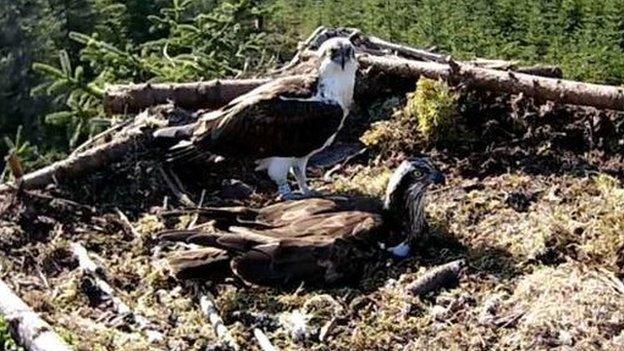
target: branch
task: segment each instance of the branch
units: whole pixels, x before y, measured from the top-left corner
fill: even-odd
[[[425,273],[425,274],[407,286],[406,290],[414,295],[424,295],[432,291],[433,291],[456,284],[458,280],[458,276],[461,269],[465,264],[464,260],[457,260],[434,268]]]
[[[144,330],[146,334],[152,340],[162,339],[162,335],[159,331],[149,328],[151,323],[143,316],[135,312],[117,296],[115,296],[113,287],[104,280],[105,272],[103,268],[99,266],[90,258],[85,247],[78,243],[71,243],[70,248],[74,256],[79,262],[79,267],[83,273],[89,276],[93,279],[95,285],[104,297],[108,298],[112,303],[116,313],[121,316],[131,316],[139,330]]]
[[[221,106],[239,96],[270,80],[264,79],[222,80],[214,80],[202,82],[176,84],[172,83],[154,84],[112,85],[107,88],[104,97],[104,108],[107,114],[114,114],[137,113],[147,107],[166,103],[173,101],[178,107],[195,109],[206,108],[213,109]]]
[[[392,43],[374,36],[367,36],[356,30],[351,36],[352,40],[356,43],[364,46],[370,49],[381,49],[408,58],[415,58],[420,60],[437,62],[440,63],[446,63],[447,59],[445,55],[434,53],[430,51],[419,49],[404,45]]]
[[[268,338],[261,329],[257,328],[254,328],[253,333],[258,343],[261,350],[264,351],[275,351],[277,350],[272,344]]]
[[[25,189],[43,188],[51,183],[74,179],[82,175],[90,173],[95,170],[102,168],[122,158],[136,149],[137,145],[148,142],[152,137],[150,132],[135,128],[124,134],[119,134],[113,141],[99,145],[75,155],[72,155],[62,160],[25,175],[21,179],[21,186]],[[9,184],[0,184],[0,192],[11,190],[13,187]]]
[[[19,344],[31,351],[72,351],[71,347],[67,344],[55,333],[50,325],[39,317],[28,305],[16,295],[12,291],[1,279],[0,282],[0,313],[9,323],[12,327],[15,336]]]
[[[219,314],[215,304],[212,297],[208,294],[200,294],[200,308],[202,312],[208,319],[211,325],[214,329],[219,339],[226,343],[228,346],[234,350],[239,350],[240,346],[236,342],[223,322],[223,321]]]
[[[366,86],[359,87],[360,93],[369,91],[375,87],[388,89],[398,82],[415,82],[420,76],[460,83],[470,88],[490,90],[494,92],[516,94],[522,93],[526,96],[531,97],[544,101],[551,101],[566,104],[589,106],[601,109],[624,110],[624,88],[614,86],[593,84],[561,79],[549,78],[514,72],[508,72],[478,67],[454,61],[444,64],[411,60],[406,59],[361,55],[359,61],[362,69],[374,72],[376,79],[366,81]]]

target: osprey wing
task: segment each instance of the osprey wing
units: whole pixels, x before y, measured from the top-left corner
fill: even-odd
[[[202,123],[193,136],[194,147],[224,156],[259,158],[279,156],[284,157],[301,157],[323,147],[327,140],[337,132],[343,119],[344,110],[338,103],[314,98],[316,91],[316,76],[299,76],[278,79],[259,88],[234,101],[223,109],[218,116],[213,114]]]

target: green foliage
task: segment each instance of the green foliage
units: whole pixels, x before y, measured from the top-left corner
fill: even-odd
[[[45,119],[48,124],[67,127],[70,148],[75,147],[78,141],[97,132],[99,127],[106,123],[106,117],[102,110],[101,99],[104,86],[110,83],[204,80],[224,76],[243,76],[273,64],[271,52],[267,51],[267,36],[254,27],[254,19],[266,13],[248,0],[241,0],[235,3],[223,2],[207,13],[195,13],[190,0],[172,0],[170,7],[160,9],[159,14],[146,16],[151,24],[150,33],[164,33],[162,37],[140,43],[134,43],[126,38],[123,16],[114,21],[107,21],[107,29],[89,35],[77,32],[69,32],[69,38],[83,47],[79,59],[88,65],[87,70],[78,64],[73,71],[69,56],[64,50],[60,52],[60,68],[38,62],[32,67],[50,79],[32,90],[34,94],[43,92],[65,102],[66,110],[48,114]],[[122,13],[128,8],[120,4],[108,4],[103,10]],[[102,39],[101,33],[115,41],[117,45]]]
[[[30,141],[26,140],[23,134],[23,126],[18,126],[13,139],[6,135],[2,138],[3,146],[8,149],[8,152],[13,152],[18,157],[26,171],[32,170],[47,164],[53,159],[58,157],[58,155],[52,152],[48,153],[43,157],[39,152],[37,146],[33,145]],[[9,169],[8,164],[5,164],[3,169],[0,173],[0,182],[4,181],[9,175]]]
[[[52,125],[66,127],[68,134],[69,148],[75,147],[80,137],[84,134],[91,135],[97,131],[97,127],[102,123],[92,123],[102,120],[104,116],[100,106],[103,93],[101,89],[85,79],[84,69],[81,65],[73,69],[67,52],[62,49],[59,54],[60,69],[53,66],[41,63],[34,63],[33,69],[52,78],[33,89],[31,94],[35,95],[44,92],[48,95],[56,96],[55,100],[63,100],[69,110],[50,113],[45,116],[45,122]]]
[[[305,0],[294,2],[286,0],[273,0],[274,6],[279,10],[274,16],[274,21],[279,23],[279,28],[290,36],[303,38],[319,25],[342,26],[353,26],[381,37],[422,47],[436,46],[438,49],[463,59],[479,57],[520,60],[528,64],[539,63],[560,65],[566,76],[573,79],[622,84],[624,77],[624,2],[620,0],[593,1],[589,0],[462,0],[450,1],[428,0],[417,1],[355,0],[338,1],[324,0]]]
[[[60,32],[60,24],[56,22],[53,11],[44,0],[13,0],[9,1],[0,1],[0,62],[0,135],[14,134],[18,125],[24,125],[28,131],[37,130],[39,116],[51,103],[42,97],[33,99],[29,93],[32,88],[40,83],[40,78],[32,73],[31,66],[34,61],[46,61],[49,57],[54,56],[56,51],[54,39]],[[4,154],[6,150],[0,142],[0,155]]]
[[[457,136],[452,134],[456,133],[457,117],[457,94],[451,91],[448,85],[441,81],[423,78],[418,81],[416,91],[408,99],[407,104],[403,112],[405,118],[412,119],[415,117],[418,121],[417,126],[418,130],[423,137],[428,140],[432,140],[436,138],[451,139],[457,138]]]
[[[408,94],[405,106],[394,111],[390,120],[385,120],[374,123],[368,131],[361,137],[361,141],[366,145],[386,153],[401,152],[411,153],[423,146],[432,145],[448,145],[458,141],[465,136],[458,118],[458,95],[450,89],[445,82],[423,78],[418,81],[416,89],[413,93]]]
[[[0,316],[0,350],[12,351],[23,350],[23,348],[17,346],[17,345],[10,335],[8,323]]]

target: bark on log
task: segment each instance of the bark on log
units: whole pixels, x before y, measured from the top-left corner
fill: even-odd
[[[135,128],[128,131],[124,134],[118,136],[110,142],[89,149],[76,155],[72,155],[62,160],[25,175],[21,178],[21,182],[20,186],[24,189],[29,189],[42,188],[54,182],[74,179],[80,176],[102,168],[122,158],[129,153],[136,149],[137,145],[148,142],[152,138],[151,131],[146,131],[139,128]],[[0,192],[7,191],[13,189],[16,185],[8,184],[0,184]]]
[[[362,55],[359,60],[362,69],[374,71],[384,85],[393,84],[397,82],[414,81],[423,76],[434,79],[440,79],[457,83],[473,89],[484,89],[496,92],[516,94],[522,93],[526,96],[543,101],[553,101],[558,103],[596,107],[601,109],[624,110],[624,88],[614,86],[602,85],[560,79],[541,77],[521,73],[488,69],[451,61],[449,65],[431,62],[423,62],[398,58],[381,57],[368,55]],[[366,86],[359,89],[364,92],[374,87]]]
[[[104,98],[104,109],[108,114],[137,113],[147,107],[167,103],[172,100],[178,107],[195,109],[206,108],[214,109],[270,80],[267,78],[262,79],[222,80],[213,80],[204,82],[184,83],[175,84],[171,83],[155,84],[113,85],[107,88]]]
[[[436,79],[449,80],[476,89],[485,89],[503,93],[523,94],[543,101],[548,100],[565,104],[590,106],[602,109],[624,110],[624,88],[537,76],[561,76],[560,68],[549,66],[518,68],[515,72],[476,67],[470,64],[452,62],[448,64],[362,54],[358,58],[362,74],[358,77],[355,100],[365,100],[383,93],[403,93],[414,89],[414,84],[420,76]],[[261,79],[220,81],[220,83],[206,82],[192,83],[196,88],[188,89],[189,84],[171,84],[159,86],[158,99],[150,95],[155,86],[141,85],[112,88],[108,93],[107,101],[117,101],[113,104],[109,102],[108,108],[110,113],[120,113],[125,106],[131,111],[149,107],[151,103],[171,101],[189,108],[201,108],[209,105],[213,107],[224,105],[234,98],[268,81],[268,79]],[[131,101],[131,105],[124,105],[126,101]],[[229,92],[223,95],[222,91]]]
[[[421,277],[407,286],[406,290],[414,295],[424,295],[429,292],[437,290],[441,288],[450,286],[457,283],[460,270],[465,264],[464,260],[457,260],[446,264],[438,266],[427,272]]]
[[[4,282],[0,280],[0,313],[7,321],[11,325],[18,343],[22,346],[31,351],[70,351],[73,349],[67,344],[55,333],[50,325],[43,320],[16,295],[11,290]]]
[[[216,334],[220,340],[224,342],[227,346],[236,351],[241,349],[240,347],[230,333],[219,314],[213,299],[211,295],[207,294],[201,294],[200,299],[200,308],[202,312],[208,319]]]

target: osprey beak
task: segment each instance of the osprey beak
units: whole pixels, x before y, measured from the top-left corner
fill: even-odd
[[[431,173],[430,176],[431,181],[435,184],[440,184],[444,185],[446,182],[445,176],[440,172],[439,171],[435,171]]]

